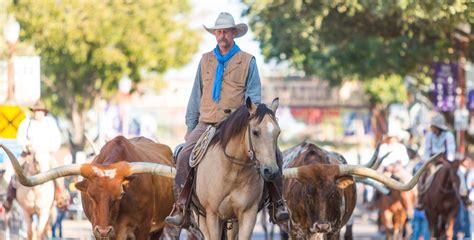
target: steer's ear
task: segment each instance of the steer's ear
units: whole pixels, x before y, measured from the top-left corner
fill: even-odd
[[[344,189],[348,187],[349,185],[354,184],[354,182],[353,177],[349,176],[341,176],[343,177],[338,177],[336,180],[336,186],[341,189]]]
[[[128,175],[130,176],[126,176],[122,182],[122,186],[125,188],[129,186],[127,185],[133,180],[136,178],[136,175]]]
[[[82,192],[85,192],[87,190],[88,184],[88,180],[82,180],[84,181],[77,182],[75,185],[76,188]]]

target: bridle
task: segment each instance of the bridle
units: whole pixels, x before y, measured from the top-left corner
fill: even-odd
[[[248,138],[247,145],[248,150],[247,152],[248,158],[251,162],[246,164],[247,160],[247,159],[239,159],[228,154],[227,153],[225,147],[223,150],[226,159],[235,164],[238,165],[245,167],[251,167],[255,166],[257,168],[261,167],[260,166],[260,161],[257,159],[254,148],[250,131],[250,126],[251,125],[247,126],[247,132]]]

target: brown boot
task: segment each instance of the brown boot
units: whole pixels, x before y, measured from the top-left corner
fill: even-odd
[[[175,203],[173,207],[173,209],[169,216],[168,215],[165,219],[165,222],[170,225],[178,227],[182,225],[184,221],[184,208],[178,204]]]
[[[272,211],[271,211],[273,215],[272,218],[275,222],[276,223],[278,223],[289,220],[289,214],[286,207],[284,202],[283,199],[281,199],[277,201],[272,203]]]

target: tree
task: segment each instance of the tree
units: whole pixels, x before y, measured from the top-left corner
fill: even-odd
[[[334,84],[338,84],[345,79],[355,79],[366,80],[380,77],[384,75],[414,76],[422,80],[430,76],[431,65],[435,62],[445,60],[457,62],[458,56],[452,36],[457,25],[466,22],[474,26],[474,3],[469,0],[415,1],[411,0],[393,1],[378,1],[374,0],[344,1],[305,0],[289,1],[279,0],[273,1],[242,0],[248,7],[243,14],[248,16],[250,25],[255,33],[266,60],[290,61],[295,67],[310,75],[315,74],[329,80]],[[474,44],[470,43],[467,59],[474,59]]]
[[[85,142],[84,134],[85,113],[99,97],[109,97],[116,92],[118,81],[123,75],[129,75],[134,82],[139,82],[143,79],[142,72],[153,72],[162,73],[172,67],[179,67],[190,61],[201,39],[195,30],[190,29],[187,24],[190,6],[187,0],[163,1],[15,1],[9,10],[15,14],[22,27],[21,39],[33,45],[42,59],[41,64],[44,86],[42,93],[44,98],[51,102],[54,107],[53,111],[63,115],[71,122],[70,141],[73,153],[84,148]]]

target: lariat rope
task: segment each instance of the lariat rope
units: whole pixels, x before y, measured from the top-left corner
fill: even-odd
[[[201,160],[206,152],[209,145],[216,132],[216,127],[209,125],[206,130],[201,136],[194,147],[190,156],[189,163],[190,167],[193,168],[198,165]]]

